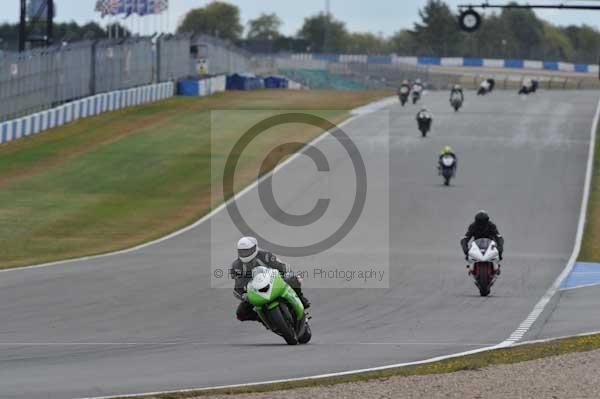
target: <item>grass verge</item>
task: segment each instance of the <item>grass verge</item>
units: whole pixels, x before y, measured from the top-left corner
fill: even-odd
[[[593,262],[600,262],[600,125],[596,133],[595,153],[593,165],[593,172],[586,221],[580,254],[578,259],[582,261]]]
[[[336,377],[247,387],[201,391],[193,391],[182,393],[170,393],[138,397],[142,399],[181,399],[217,395],[232,395],[236,394],[270,392],[317,386],[327,386],[346,383],[352,383],[376,379],[383,379],[396,376],[413,376],[449,373],[464,370],[473,370],[495,365],[510,364],[576,352],[583,352],[600,349],[600,334],[566,338],[548,342],[527,344],[487,351],[426,364],[396,368],[373,372]]]
[[[348,117],[349,110],[387,95],[383,92],[285,91],[255,91],[251,92],[230,92],[205,98],[173,98],[162,102],[131,108],[81,120],[66,126],[0,146],[0,269],[103,253],[125,248],[158,238],[193,222],[223,201],[222,197],[214,194],[216,180],[211,177],[211,162],[224,162],[225,157],[214,157],[214,149],[226,147],[243,133],[235,129],[284,110],[306,110],[337,123]],[[240,159],[240,169],[248,172],[236,175],[236,190],[240,189],[255,179],[265,150],[289,141],[305,143],[322,133],[319,129],[301,125],[276,127],[266,138],[261,137],[257,145]],[[228,114],[229,122],[223,130],[211,135],[211,123],[215,121],[211,110],[252,110]]]

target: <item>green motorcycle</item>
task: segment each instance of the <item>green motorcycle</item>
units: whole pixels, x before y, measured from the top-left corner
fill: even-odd
[[[262,266],[253,269],[253,277],[247,286],[247,300],[251,304],[265,326],[276,334],[282,336],[288,345],[304,344],[309,342],[312,334],[309,326],[303,304],[294,290],[283,279],[279,271]]]

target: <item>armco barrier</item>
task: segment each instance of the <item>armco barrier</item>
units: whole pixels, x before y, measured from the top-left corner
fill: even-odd
[[[198,80],[183,80],[178,82],[177,87],[177,94],[183,96],[198,96],[202,97],[225,91],[227,83],[227,77],[224,75]],[[284,79],[286,82],[286,89],[298,90],[302,88],[301,84],[292,80]],[[269,88],[265,81],[264,87]]]
[[[292,54],[289,59],[295,61],[316,61],[349,64],[393,64],[430,65],[476,67],[485,67],[518,69],[551,70],[584,73],[598,73],[598,65],[592,64],[576,64],[554,61],[525,60],[513,59],[489,59],[466,57],[446,57],[424,56],[414,57],[390,55],[323,54],[315,54],[305,53],[303,54]]]
[[[463,66],[476,67],[482,67],[484,64],[484,60],[480,58],[463,58]]]
[[[63,105],[21,118],[0,123],[0,144],[15,140],[75,121],[79,119],[100,114],[108,111],[120,109],[135,105],[157,101],[174,96],[174,82],[165,82],[123,90],[114,91],[80,99]]]

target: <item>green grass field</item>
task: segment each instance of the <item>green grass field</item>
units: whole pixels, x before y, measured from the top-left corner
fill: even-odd
[[[163,236],[196,220],[222,200],[220,196],[210,195],[219,181],[215,176],[211,182],[210,161],[226,157],[215,157],[211,149],[226,148],[240,134],[235,130],[216,132],[211,143],[211,110],[254,110],[250,112],[227,113],[227,126],[243,125],[273,114],[278,110],[316,110],[311,112],[336,122],[346,119],[349,110],[386,95],[380,92],[276,91],[258,91],[254,92],[225,93],[207,98],[177,98],[88,118],[66,126],[0,146],[0,269],[101,253],[129,247]],[[247,173],[236,175],[236,190],[255,180],[265,149],[290,140],[306,142],[320,134],[320,129],[289,125],[274,129],[275,133],[261,140],[240,161]]]

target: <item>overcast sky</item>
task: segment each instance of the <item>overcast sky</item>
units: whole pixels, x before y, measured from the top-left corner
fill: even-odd
[[[385,35],[390,35],[402,28],[411,28],[418,19],[418,9],[425,4],[426,0],[330,0],[332,12],[337,18],[345,22],[350,31],[368,31]],[[282,29],[285,34],[295,34],[301,26],[305,17],[317,13],[325,9],[325,0],[226,0],[240,7],[243,24],[261,14],[274,12],[280,16],[284,22]],[[57,7],[57,20],[62,21],[74,20],[80,23],[92,20],[105,23],[94,10],[95,0],[55,0]],[[538,12],[538,15],[554,23],[562,25],[586,23],[600,30],[600,11],[543,10]],[[177,21],[190,9],[206,5],[211,0],[170,0],[171,8],[168,18],[171,31],[177,25]],[[0,22],[18,21],[19,0],[2,0]],[[533,3],[554,4],[560,3],[579,4],[584,1],[564,0],[532,0]],[[146,29],[150,29],[155,24],[167,28],[166,15],[162,20],[148,21]],[[471,2],[467,0],[446,0],[455,10],[457,5]],[[506,0],[497,0],[491,3],[506,4]],[[130,27],[143,29],[143,23]],[[600,5],[600,1],[596,1],[595,5]],[[473,2],[481,3],[481,0]]]

